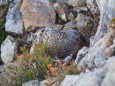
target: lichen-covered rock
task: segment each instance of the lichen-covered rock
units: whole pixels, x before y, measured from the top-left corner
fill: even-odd
[[[15,2],[10,5],[6,19],[5,27],[5,31],[13,33],[20,35],[23,34],[23,30],[24,32],[23,27],[23,23],[21,14],[19,10],[21,4],[21,0],[15,0],[13,1]]]
[[[115,37],[115,35],[112,36],[113,33],[114,35],[114,31],[113,30],[109,30],[112,28],[109,28],[110,22],[111,21],[114,16],[115,18],[115,4],[113,4],[114,0],[97,0],[97,3],[99,7],[100,11],[100,25],[98,26],[98,30],[95,36],[91,41],[90,44],[92,45],[90,45],[88,53],[86,54],[84,58],[80,61],[79,65],[81,68],[92,67],[100,67],[104,65],[106,61],[105,58],[107,58],[107,56],[105,56],[105,53],[107,53],[106,49],[108,49],[106,48],[114,45],[113,42],[113,41]],[[114,46],[113,48],[110,49],[114,50]],[[112,52],[113,54],[113,51]]]
[[[4,63],[8,63],[12,62],[15,57],[15,56],[17,52],[17,42],[13,37],[9,36],[7,36],[7,37],[3,43],[2,42],[1,49],[1,58],[3,62]]]
[[[44,29],[44,33],[42,30],[42,33],[41,38],[43,42],[45,37],[46,40],[47,38],[47,51],[51,57],[55,57],[56,56],[60,58],[65,58],[65,57],[70,55],[71,54],[76,55],[79,49],[81,49],[84,45],[88,44],[87,43],[83,37],[82,37],[80,33],[75,30],[62,30],[57,27],[54,25],[50,25],[48,26]],[[40,39],[40,37],[39,35],[38,38],[35,39]]]
[[[21,6],[20,10],[22,14],[23,19],[25,28],[27,31],[28,27],[29,29],[33,29],[37,27],[44,27],[49,24],[54,24],[55,22],[56,15],[55,14],[54,10],[50,5],[50,4],[49,0],[29,0],[29,3],[28,0],[23,0],[23,2]]]

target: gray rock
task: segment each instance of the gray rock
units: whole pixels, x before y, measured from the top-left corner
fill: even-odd
[[[108,34],[110,34],[108,30],[110,30],[109,25],[112,18],[115,17],[115,11],[114,7],[115,9],[115,4],[113,4],[113,1],[115,0],[96,0],[97,3],[101,12],[100,15],[101,13],[100,19],[100,23],[98,27],[98,30],[95,36],[91,42],[90,41],[91,47],[90,45],[88,53],[84,56],[85,57],[81,60],[83,61],[80,61],[79,65],[81,68],[92,67],[100,67],[104,65],[106,60],[105,61],[106,56],[104,55],[105,53],[106,48],[111,45],[112,45],[111,41],[108,40],[105,44],[104,42],[109,38],[107,38]],[[111,40],[113,40],[112,38]]]
[[[102,83],[103,78],[106,74],[107,70],[106,66],[105,68],[94,70],[96,71],[91,71],[84,73],[83,73],[79,75],[67,75],[63,81],[62,82],[60,86],[101,86],[101,81]]]
[[[73,11],[78,13],[82,11],[83,13],[83,11],[86,12],[88,11],[88,8],[86,7],[75,7],[74,6]]]
[[[64,60],[62,61],[65,62],[69,62],[72,58],[72,53],[70,56],[66,56]]]
[[[108,70],[108,72],[102,82],[102,85],[100,86],[114,86],[115,84],[115,64],[114,60],[115,62],[115,57],[111,57],[113,58],[110,58],[107,64],[109,72]]]
[[[8,0],[0,0],[0,6],[8,4]]]
[[[29,81],[22,84],[22,86],[39,86],[39,84],[38,80],[31,80],[33,81]]]
[[[79,13],[77,17],[77,19],[76,17],[74,21],[76,21],[77,22],[76,27],[79,28],[85,28],[83,27],[88,26],[86,25],[90,22],[91,18],[91,17],[83,15],[84,14]]]
[[[86,25],[87,27],[88,22],[89,23],[91,19],[91,17],[87,16],[83,15],[85,14],[79,13],[77,17],[72,21],[71,21],[65,25],[65,27],[74,28],[83,29]]]
[[[110,58],[109,59],[106,64],[106,65],[101,68],[95,69],[91,71],[83,73],[82,73],[79,75],[67,75],[63,81],[62,82],[60,86],[114,86],[115,84],[115,76],[114,78],[115,74],[114,71],[115,73],[115,66],[114,68],[115,64],[115,61],[114,63],[115,59],[115,56]]]
[[[73,20],[74,18],[74,16],[72,12],[68,15],[68,20]]]
[[[1,49],[1,58],[4,63],[8,63],[12,62],[17,52],[17,41],[12,37],[11,36],[7,36],[7,37],[3,43],[2,42]]]
[[[62,3],[67,3],[67,0],[56,0],[57,2]]]
[[[66,2],[70,5],[75,6],[84,6],[86,4],[86,0],[69,0]]]
[[[86,47],[84,47],[80,50],[79,51],[77,54],[77,58],[76,56],[75,63],[78,64],[81,60],[81,59],[85,58],[84,57],[88,52],[88,48]]]
[[[10,5],[6,19],[5,27],[5,31],[13,33],[20,35],[23,34],[23,23],[20,11],[19,10],[21,4],[21,0],[14,0],[14,3]]]
[[[46,27],[43,33],[43,30],[41,34],[43,34],[37,38],[35,39],[39,39],[41,38],[43,42],[45,40],[43,39],[48,39],[47,42],[47,51],[51,57],[55,57],[56,56],[60,58],[66,58],[64,57],[71,55],[69,54],[73,54],[76,55],[79,49],[81,49],[86,43],[87,45],[87,43],[84,38],[80,35],[80,33],[75,30],[62,30],[57,27],[54,25],[50,25]]]
[[[48,83],[48,80],[44,80],[40,82],[40,86],[46,86],[46,83]]]

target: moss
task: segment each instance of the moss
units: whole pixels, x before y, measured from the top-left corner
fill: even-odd
[[[5,5],[0,6],[0,10],[3,10],[8,9],[9,6],[11,2]]]
[[[115,18],[112,18],[110,25],[112,29],[115,29]]]
[[[0,27],[3,26],[4,22],[4,20],[0,20]]]
[[[111,23],[111,24],[115,24],[115,18],[112,18]]]
[[[0,30],[0,47],[3,41],[4,41],[6,37],[6,33],[2,30]]]

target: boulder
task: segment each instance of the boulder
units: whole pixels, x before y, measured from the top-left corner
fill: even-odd
[[[39,36],[35,39],[40,39],[42,40],[37,40],[38,42],[47,40],[47,51],[50,56],[53,57],[57,56],[57,57],[61,58],[65,58],[67,56],[71,56],[69,55],[73,54],[73,56],[77,54],[78,50],[80,49],[85,45],[87,45],[87,43],[84,38],[80,33],[75,30],[71,29],[72,30],[64,30],[58,29],[60,28],[54,25],[50,25],[48,26],[42,31],[41,32],[42,35],[37,35]],[[36,42],[33,44],[33,47],[36,43]]]
[[[100,23],[97,30],[98,30],[95,36],[90,42],[90,46],[88,52],[80,62],[78,66],[82,68],[91,67],[100,67],[104,65],[106,61],[105,58],[108,58],[106,54],[107,53],[111,50],[108,51],[107,48],[109,47],[113,50],[109,53],[112,53],[108,56],[112,56],[115,54],[111,54],[113,53],[114,47],[111,48],[112,45],[113,47],[114,43],[113,41],[115,37],[114,33],[114,29],[113,31],[110,27],[109,29],[110,21],[111,21],[114,16],[115,18],[115,4],[113,4],[114,0],[96,0],[96,2],[94,3],[98,4],[98,6],[100,10]],[[112,35],[113,33],[113,37]]]
[[[5,31],[13,33],[20,35],[22,35],[24,30],[23,29],[23,23],[21,14],[19,10],[21,4],[21,0],[14,0],[14,2],[10,5],[6,19],[5,27]]]
[[[99,69],[95,71],[83,73],[79,75],[66,75],[65,79],[63,80],[60,86],[101,86],[101,81],[102,83],[103,77],[106,75],[107,69],[105,68],[101,69]]]
[[[44,27],[48,25],[49,24],[54,24],[55,22],[56,15],[53,8],[50,6],[50,4],[49,0],[29,0],[29,3],[28,0],[23,0],[23,2],[21,6],[20,10],[22,14],[23,19],[25,28],[26,30],[31,29],[33,29],[37,27]]]
[[[110,58],[107,64],[109,72],[108,70],[108,72],[102,82],[101,86],[114,86],[115,84],[115,64],[114,60],[115,62],[115,57],[111,57],[113,58]]]
[[[92,70],[89,70],[89,72],[82,73],[79,75],[66,75],[65,79],[63,80],[60,86],[114,86],[115,84],[115,76],[114,78],[115,74],[114,71],[115,73],[115,66],[114,68],[115,64],[115,61],[114,63],[115,59],[115,56],[114,56],[110,58],[109,59],[106,64],[106,65],[101,68],[96,69]]]
[[[1,58],[3,62],[4,63],[8,63],[12,62],[15,57],[15,56],[17,52],[17,42],[13,37],[9,36],[7,36],[7,37],[3,43],[2,42],[1,49]]]

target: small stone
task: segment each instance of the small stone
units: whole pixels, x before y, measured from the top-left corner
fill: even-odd
[[[7,36],[7,37],[3,43],[2,42],[1,49],[1,58],[3,62],[4,63],[8,63],[12,62],[15,57],[15,56],[17,52],[17,44],[18,44],[16,40],[12,37],[11,36]]]
[[[113,42],[115,35],[115,30],[111,30],[113,29],[109,30],[105,39],[104,44],[107,48],[108,47],[113,44]]]
[[[69,14],[69,8],[67,4],[63,3],[55,3],[54,6],[55,10],[58,15],[63,21],[67,22],[67,18]]]
[[[68,17],[68,20],[72,21],[74,18],[74,16],[72,12],[71,12]]]
[[[106,57],[110,57],[114,54],[113,53],[111,48],[107,48],[105,51],[105,55]]]
[[[88,10],[88,8],[86,7],[75,7],[74,6],[73,11],[78,13],[80,12],[84,12],[82,11],[87,12]]]

